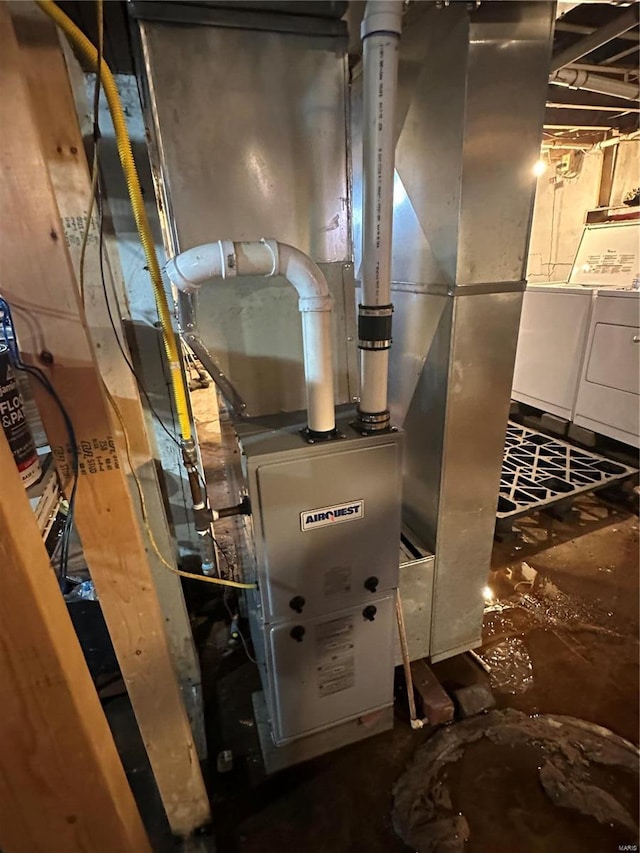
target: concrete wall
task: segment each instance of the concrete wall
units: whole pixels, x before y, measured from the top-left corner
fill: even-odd
[[[538,178],[528,259],[527,278],[529,282],[542,283],[549,281],[567,281],[583,229],[586,210],[597,206],[599,186],[602,164],[602,151],[592,151],[585,154],[579,177],[558,179],[551,168]]]
[[[582,233],[586,211],[597,206],[603,155],[602,151],[593,149],[585,154],[580,173],[577,177],[556,179],[551,168],[538,178],[527,270],[528,282],[567,281]],[[640,140],[622,142],[618,147],[611,197],[611,205],[620,204],[628,191],[640,185]]]
[[[611,204],[621,204],[626,194],[632,189],[640,186],[640,139],[619,144],[613,182]]]

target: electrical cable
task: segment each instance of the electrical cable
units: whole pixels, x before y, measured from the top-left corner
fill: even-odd
[[[237,630],[238,636],[239,636],[245,653],[247,657],[253,664],[258,665],[256,660],[249,651],[248,644],[243,634],[238,625]],[[223,603],[228,613],[232,623],[236,617],[229,606],[226,598],[228,591],[226,588],[223,593]]]
[[[99,187],[97,150],[99,138],[98,115],[99,87],[102,80],[114,123],[119,152],[129,191],[134,214],[150,271],[165,343],[183,441],[191,440],[191,430],[186,403],[186,393],[166,298],[149,226],[118,92],[112,75],[102,56],[102,0],[98,0],[99,49],[94,47],[63,12],[50,0],[43,0],[37,3],[66,33],[96,69],[96,87],[94,101],[94,153],[92,173],[92,197],[86,222],[81,255],[81,295],[84,300],[84,263],[95,194]],[[72,465],[72,484],[68,498],[68,510],[61,541],[60,574],[62,581],[66,578],[69,550],[79,475],[79,458],[77,442],[72,422],[58,394],[46,375],[41,369],[24,363],[19,353],[10,305],[0,296],[3,332],[8,348],[12,366],[30,375],[40,383],[57,405],[68,433]],[[103,381],[106,394],[122,428],[128,462],[137,487],[145,530],[155,553],[166,568],[182,577],[239,589],[255,589],[256,585],[186,572],[171,565],[161,553],[150,526],[143,490],[133,464],[126,425],[115,401]],[[101,278],[111,322],[118,345],[139,386],[140,382],[121,345],[111,313],[104,274],[103,253],[103,216],[99,209],[99,242]],[[178,445],[182,445],[166,428],[153,408],[145,390],[145,395],[152,411],[169,436]]]
[[[117,345],[122,357],[133,376],[140,391],[144,396],[151,413],[167,436],[178,448],[182,447],[181,442],[167,427],[152,403],[149,395],[129,356],[120,340],[110,303],[106,282],[104,263],[102,213],[102,191],[99,177],[95,187],[98,195],[98,214],[100,223],[99,236],[100,254],[99,258],[101,281],[105,302],[110,323]]]
[[[159,317],[163,332],[163,339],[169,367],[174,398],[182,440],[186,443],[193,440],[187,400],[187,395],[180,357],[152,234],[145,207],[123,109],[114,77],[103,57],[99,57],[96,48],[66,14],[51,0],[37,0],[37,4],[64,32],[101,79],[109,107],[115,131],[117,147],[128,190],[134,217],[147,262]]]
[[[233,575],[234,569],[228,556],[225,550],[211,532],[212,540],[222,556],[227,566],[228,571]],[[237,633],[241,641],[245,654],[250,661],[258,666],[257,660],[250,654],[247,641],[238,624],[237,627]],[[227,599],[229,589],[228,587],[223,590],[222,600],[232,623],[237,618],[237,614],[234,614],[229,605]]]
[[[188,458],[194,454],[195,448],[187,399],[188,395],[179,348],[173,326],[156,251],[143,197],[121,100],[114,77],[104,58],[91,42],[64,12],[51,0],[36,0],[38,7],[60,27],[72,44],[100,78],[109,108],[116,138],[116,144],[127,187],[133,215],[145,256],[155,299],[170,376],[176,415],[178,420],[181,440],[179,444],[185,464],[189,467]]]
[[[122,430],[128,464],[136,485],[140,504],[144,528],[153,550],[165,568],[182,577],[229,587],[244,589],[255,589],[257,585],[202,575],[184,571],[171,565],[162,554],[158,546],[151,528],[144,493],[132,459],[130,443],[125,423],[121,413],[114,399],[108,389],[103,383],[106,395],[120,424]]]
[[[257,585],[203,575],[183,571],[172,565],[165,559],[158,546],[151,528],[142,485],[134,466],[128,433],[124,419],[116,402],[103,380],[104,390],[108,400],[119,422],[122,431],[128,464],[136,485],[144,528],[152,548],[158,558],[165,568],[182,577],[229,587],[241,589],[254,589]],[[119,340],[116,327],[109,304],[104,265],[104,232],[103,201],[100,182],[98,179],[97,186],[98,195],[97,204],[99,233],[98,238],[98,247],[100,259],[99,266],[102,286],[113,331],[123,356],[128,361]]]
[[[248,643],[238,624],[237,628],[237,632],[243,646],[244,651],[248,659],[257,666],[257,660],[249,653]],[[233,567],[229,558],[225,551],[220,544],[212,534],[212,538],[216,546],[224,559],[230,573],[233,574]],[[223,603],[231,620],[231,624],[237,618],[237,614],[234,614],[229,605],[227,599],[229,588],[225,588],[223,592]]]
[[[91,176],[91,187],[88,208],[81,246],[79,265],[79,286],[82,305],[85,305],[85,292],[84,279],[86,251],[95,201],[98,176],[99,107],[100,93],[100,75],[96,73],[93,102],[93,152]],[[101,62],[103,50],[103,0],[96,0],[98,41],[97,53],[99,66]]]
[[[79,285],[81,301],[84,307],[85,301],[85,290],[84,275],[86,251],[90,229],[90,224],[93,213],[97,179],[98,174],[97,161],[97,147],[94,143],[91,185],[90,203],[89,204],[81,246],[79,268]]]
[[[60,397],[47,376],[40,368],[25,363],[20,355],[11,308],[6,300],[0,296],[0,309],[2,313],[2,331],[9,353],[10,362],[15,369],[25,372],[37,381],[54,401],[62,418],[67,432],[69,444],[69,452],[71,456],[71,480],[61,485],[63,490],[67,493],[68,508],[61,538],[59,576],[62,583],[66,579],[70,545],[79,475],[79,459],[78,446],[72,421]]]
[[[99,109],[101,85],[101,75],[96,73],[93,101],[93,154],[91,180],[91,195],[82,242],[79,265],[79,280],[82,303],[84,304],[84,276],[86,248],[90,231],[91,218],[96,200],[100,203],[102,198],[99,175],[99,148],[101,136],[99,124]],[[152,415],[169,438],[178,448],[182,447],[181,442],[166,426],[151,401],[148,393],[134,367],[120,340],[114,320],[107,291],[103,266],[104,257],[102,248],[100,248],[99,259],[102,283],[105,301],[111,326],[120,352],[126,364],[133,376],[140,391],[144,396]],[[97,18],[98,40],[97,57],[99,66],[102,60],[104,27],[103,20],[103,0],[97,0]],[[100,240],[104,239],[100,233]],[[101,210],[98,216],[102,217]]]

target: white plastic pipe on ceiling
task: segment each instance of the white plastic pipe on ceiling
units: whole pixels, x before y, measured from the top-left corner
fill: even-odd
[[[606,77],[586,71],[567,68],[563,68],[551,75],[549,79],[550,83],[574,89],[590,91],[629,100],[637,100],[640,92],[639,82],[627,82]],[[595,105],[592,110],[598,110]],[[625,106],[620,106],[622,112]]]
[[[335,430],[334,380],[331,332],[333,301],[324,276],[314,262],[298,249],[271,239],[249,242],[217,241],[190,249],[169,260],[165,266],[165,273],[179,290],[186,293],[195,293],[204,282],[214,279],[227,279],[239,276],[283,276],[293,285],[299,295],[298,306],[302,319],[304,369],[306,389],[308,426],[311,438],[319,439],[330,436]]]
[[[390,417],[388,406],[388,367],[391,342],[391,257],[395,147],[394,132],[399,46],[403,5],[401,0],[369,0],[366,5],[361,31],[363,46],[363,122],[362,303],[359,307],[358,329],[359,347],[361,352],[360,397],[358,408],[358,424],[363,431],[378,431],[389,427]]]

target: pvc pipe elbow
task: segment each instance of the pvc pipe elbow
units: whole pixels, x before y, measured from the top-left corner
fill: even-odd
[[[549,82],[554,83],[572,88],[580,88],[586,81],[588,76],[586,72],[581,70],[563,68],[553,73],[550,77]]]
[[[221,240],[213,243],[205,244],[192,248],[173,257],[165,265],[164,270],[171,281],[182,293],[196,293],[204,281],[214,278],[228,278],[235,277],[237,273],[235,248],[232,241]]]
[[[298,249],[271,239],[256,241],[237,242],[219,241],[195,247],[176,256],[166,263],[165,271],[175,286],[183,293],[194,293],[206,280],[242,276],[284,276],[298,293],[298,308],[302,315],[305,377],[307,393],[308,425],[311,432],[330,433],[335,429],[335,417],[330,313],[333,307],[333,300],[323,273],[311,259]]]
[[[301,251],[291,246],[272,239],[263,239],[258,241],[236,243],[226,240],[201,245],[185,251],[170,259],[164,267],[166,274],[179,290],[186,293],[195,293],[206,280],[217,278],[230,278],[239,275],[272,277],[279,274],[288,279],[298,293],[300,311],[330,311],[334,304],[324,276],[315,263]]]
[[[299,296],[299,312],[320,311],[331,311],[333,307],[333,299],[331,295],[324,275],[313,261],[301,251],[287,244],[278,243],[279,265],[279,274],[283,275],[295,288]]]
[[[401,33],[403,4],[402,0],[368,0],[361,26],[361,40],[375,33],[391,33],[399,36]]]

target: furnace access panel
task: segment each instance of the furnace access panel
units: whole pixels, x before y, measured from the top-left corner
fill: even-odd
[[[287,418],[240,425],[238,432],[251,503],[258,593],[250,597],[252,635],[262,673],[273,738],[279,745],[392,705],[396,589],[398,584],[401,501],[401,435],[397,433],[362,437],[345,420],[337,423],[343,438],[308,445],[297,424],[287,425]]]
[[[312,615],[328,612],[397,587],[401,500],[400,434],[392,433],[381,436],[362,437],[344,424],[340,427],[347,438],[310,446],[294,435],[291,450],[280,451],[275,440],[273,454],[265,453],[268,437],[261,444],[259,456],[247,446],[250,497],[252,506],[258,576],[265,621],[291,618],[293,613]]]

